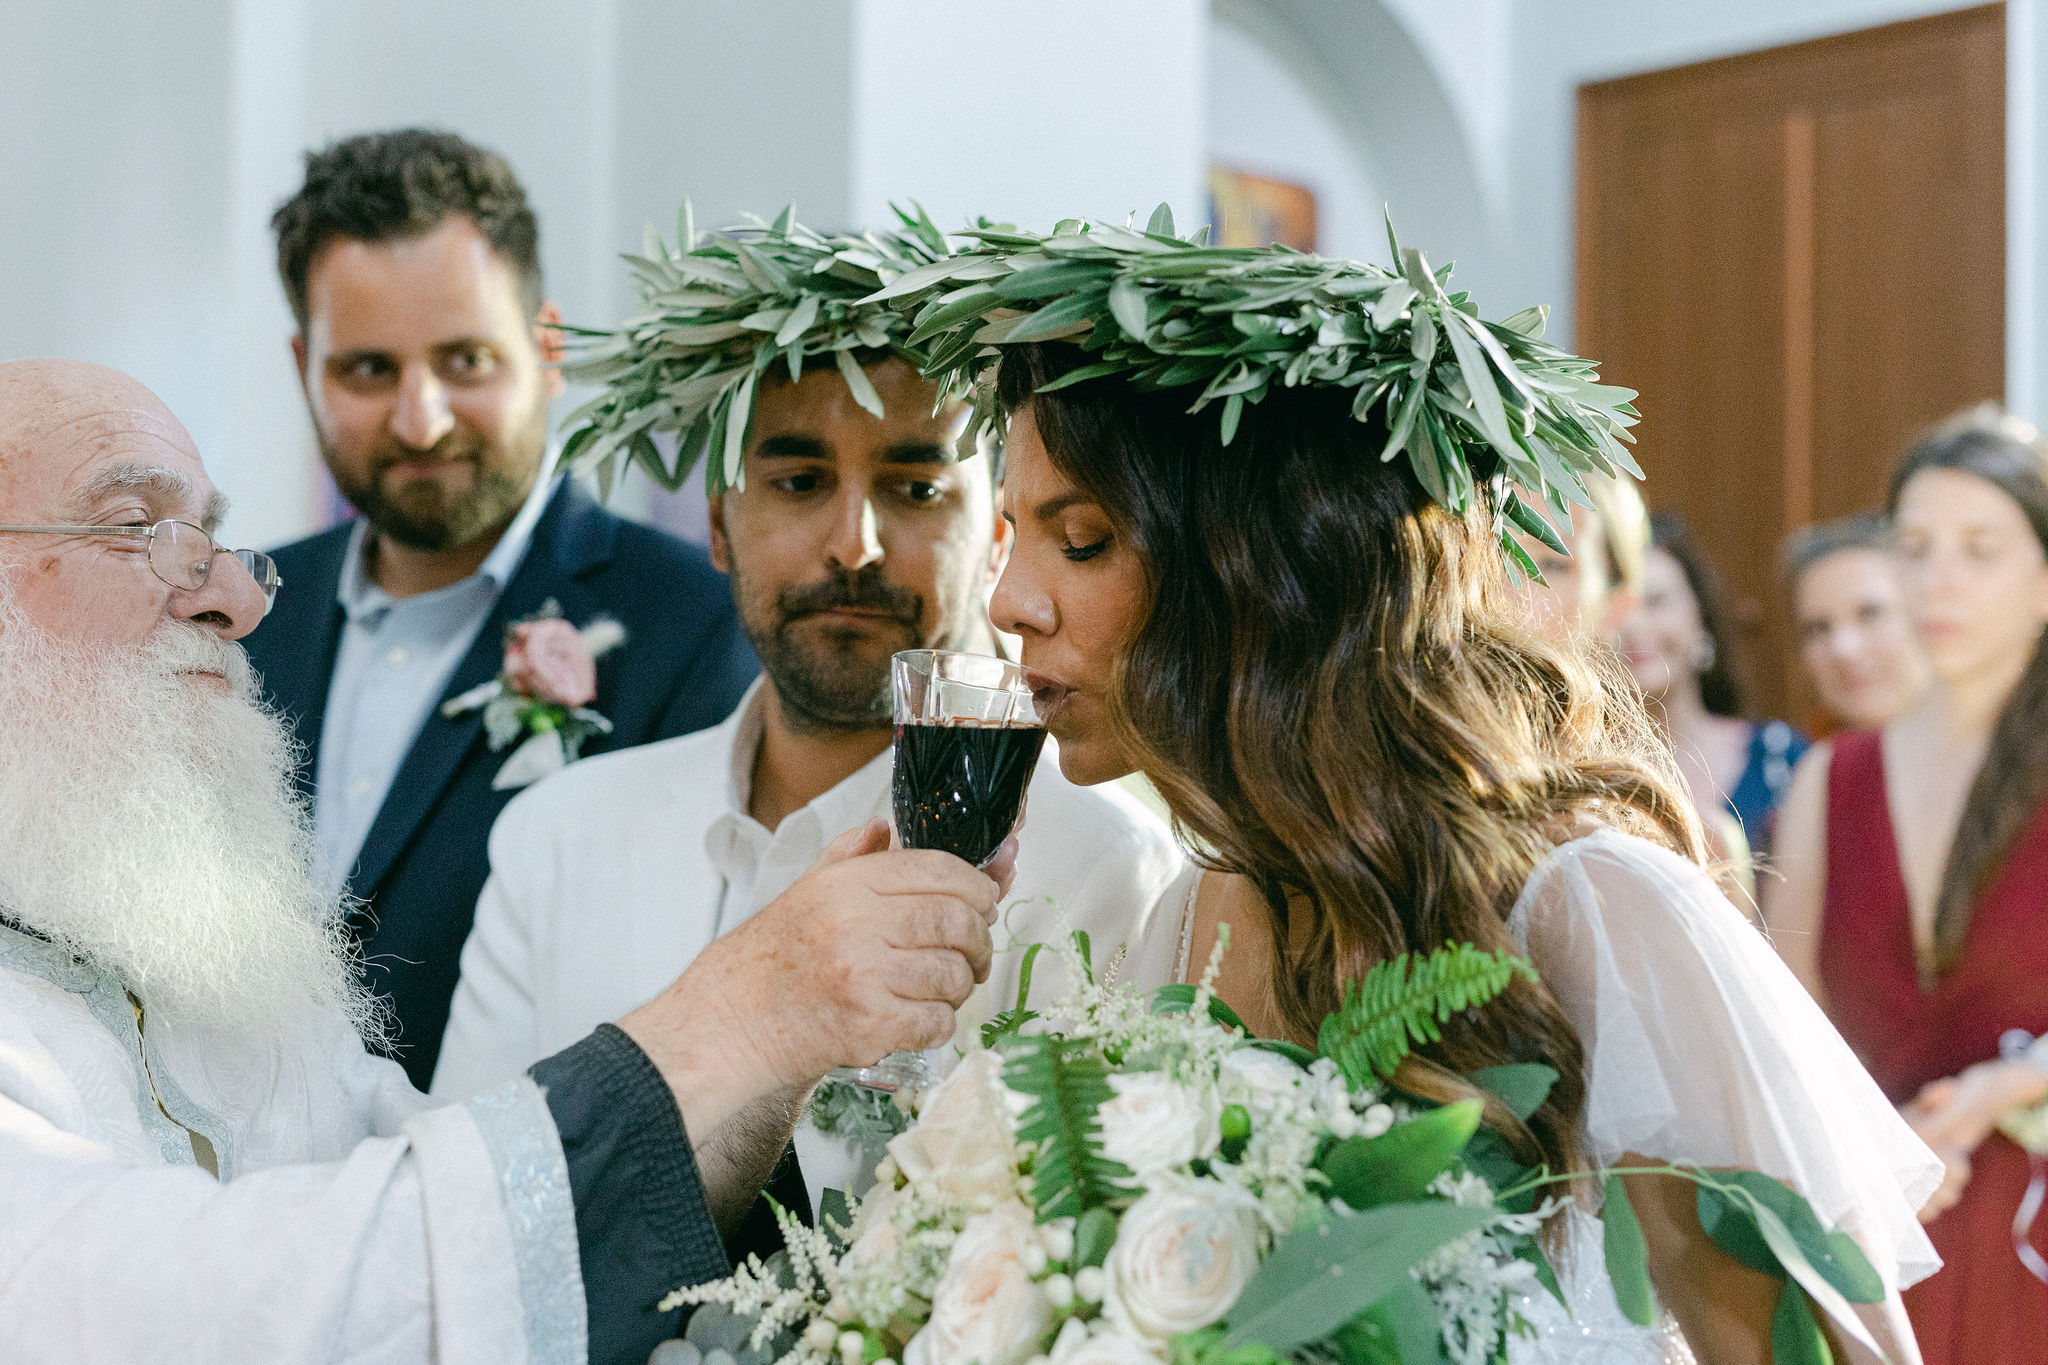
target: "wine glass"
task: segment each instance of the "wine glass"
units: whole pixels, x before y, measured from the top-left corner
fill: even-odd
[[[894,654],[891,669],[895,742],[891,806],[897,835],[904,847],[948,851],[980,869],[990,862],[1017,825],[1046,732],[1023,668],[1001,658],[949,651],[917,650]],[[851,1070],[850,1079],[875,1090],[922,1089],[936,1079],[922,1053],[897,1051],[871,1066]]]

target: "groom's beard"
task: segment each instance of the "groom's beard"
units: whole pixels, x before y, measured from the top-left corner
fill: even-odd
[[[337,904],[318,889],[309,817],[290,785],[290,743],[279,721],[253,701],[250,669],[241,648],[197,627],[168,621],[138,649],[81,645],[54,639],[28,621],[0,579],[0,912],[123,980],[157,1020],[276,1039],[324,1008],[342,1010],[359,1029],[375,1034],[378,1014],[357,983]],[[224,673],[231,692],[193,673]]]

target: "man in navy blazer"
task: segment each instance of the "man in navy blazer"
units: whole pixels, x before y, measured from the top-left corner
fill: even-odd
[[[349,139],[309,157],[306,185],[276,213],[280,272],[300,328],[292,344],[325,463],[360,518],[274,552],[284,584],[270,618],[244,642],[270,700],[291,722],[303,751],[298,771],[331,883],[360,900],[350,919],[369,983],[389,1000],[398,1030],[398,1058],[422,1090],[431,1078],[477,899],[487,876],[490,826],[516,791],[492,786],[511,749],[491,749],[478,710],[447,716],[442,705],[501,672],[508,625],[555,610],[577,627],[607,616],[625,628],[625,642],[598,661],[596,709],[614,728],[586,743],[586,753],[681,735],[719,722],[758,671],[724,581],[699,548],[611,514],[550,468],[547,402],[560,393],[558,313],[542,300],[535,219],[504,160],[448,134],[408,130]]]

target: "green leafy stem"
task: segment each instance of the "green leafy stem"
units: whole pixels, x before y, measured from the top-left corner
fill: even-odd
[[[1850,1235],[1824,1227],[1809,1203],[1784,1183],[1756,1171],[1669,1165],[1609,1168],[1601,1172],[1606,1267],[1619,1305],[1632,1322],[1648,1327],[1657,1317],[1656,1296],[1649,1274],[1647,1241],[1621,1177],[1655,1176],[1685,1179],[1697,1185],[1696,1210],[1702,1228],[1717,1245],[1744,1266],[1784,1280],[1771,1328],[1774,1365],[1831,1365],[1834,1355],[1811,1305],[1816,1305],[1882,1361],[1885,1355],[1855,1315],[1852,1304],[1882,1302],[1886,1293],[1883,1281]],[[1573,1182],[1583,1176],[1541,1173],[1499,1193],[1501,1202],[1544,1186]]]

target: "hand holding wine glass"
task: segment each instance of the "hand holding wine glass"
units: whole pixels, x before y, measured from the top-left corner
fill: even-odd
[[[944,851],[985,870],[996,866],[1019,823],[1030,780],[1045,739],[1045,727],[1023,668],[1000,658],[947,651],[921,650],[897,653],[891,663],[895,739],[892,798],[895,834],[906,848]],[[922,1055],[904,1050],[889,1055],[876,1064],[842,1073],[843,1078],[877,1089],[923,1088],[936,1079]],[[997,876],[1007,893],[1007,873]]]
[[[836,838],[808,871],[764,909],[708,946],[685,973],[658,997],[618,1020],[669,1081],[690,1131],[709,1134],[751,1103],[775,1091],[806,1089],[834,1063],[895,1047],[935,1045],[952,1036],[953,1012],[989,971],[992,926],[1006,882],[929,852],[889,849],[889,827],[878,820]],[[990,870],[1001,873],[1005,859],[999,855]]]

